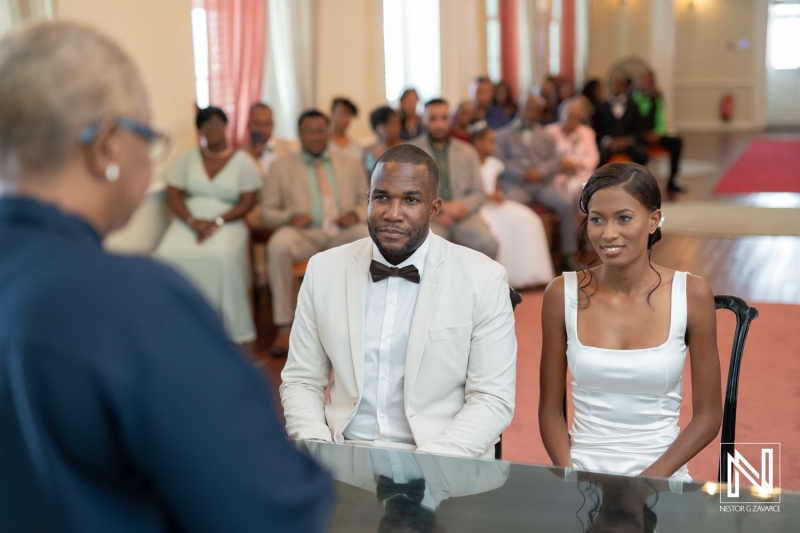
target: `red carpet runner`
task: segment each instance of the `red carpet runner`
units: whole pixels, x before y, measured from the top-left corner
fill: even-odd
[[[757,139],[751,142],[741,155],[727,171],[714,189],[714,194],[742,194],[768,192],[789,192],[800,193],[800,140]]]
[[[751,325],[742,362],[736,432],[736,442],[781,442],[781,487],[800,491],[800,383],[800,358],[798,354],[800,347],[800,306],[748,302],[758,308],[760,315]],[[550,464],[538,431],[539,366],[541,343],[541,313],[542,291],[522,293],[524,300],[515,311],[518,346],[517,400],[514,420],[503,436],[503,458],[511,461]],[[689,463],[689,474],[696,480],[716,480],[720,436]],[[718,310],[717,315],[723,394],[726,380],[735,320],[730,311]],[[683,429],[691,419],[691,376],[687,358],[684,381],[683,403],[679,424]]]

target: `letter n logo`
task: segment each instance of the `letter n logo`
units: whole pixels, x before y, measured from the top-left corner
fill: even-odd
[[[724,466],[727,470],[728,484],[727,489],[720,492],[721,502],[728,503],[764,503],[768,500],[773,502],[777,486],[774,481],[780,482],[780,445],[776,443],[736,443],[733,449],[733,453],[726,452]],[[740,487],[743,477],[753,488],[740,496]],[[779,502],[780,498],[778,490],[777,501]],[[778,460],[777,473],[775,465]]]

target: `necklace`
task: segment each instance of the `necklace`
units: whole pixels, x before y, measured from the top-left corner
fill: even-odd
[[[232,148],[228,147],[218,152],[211,151],[210,149],[201,146],[201,151],[203,155],[204,155],[210,159],[223,159],[231,155],[233,151]]]

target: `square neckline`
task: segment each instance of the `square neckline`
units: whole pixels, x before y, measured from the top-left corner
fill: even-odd
[[[657,350],[661,349],[667,345],[672,337],[675,320],[674,311],[675,313],[675,307],[674,303],[676,287],[675,280],[678,271],[673,271],[672,284],[670,296],[670,323],[666,340],[662,343],[656,346],[643,348],[625,349],[621,349],[607,348],[585,345],[580,340],[578,318],[579,307],[575,309],[575,340],[579,347],[589,349],[616,352],[637,352]],[[575,273],[576,289],[580,291],[577,281],[577,273]]]

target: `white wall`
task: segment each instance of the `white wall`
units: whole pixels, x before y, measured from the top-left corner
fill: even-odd
[[[625,0],[592,0],[590,4],[590,34],[587,76],[606,79],[610,66],[621,57],[633,55],[644,59],[655,69],[668,104],[668,117],[679,130],[753,130],[765,127],[765,61],[767,0]],[[728,124],[719,119],[720,96],[731,92],[735,100],[733,120]],[[749,46],[742,48],[739,44],[744,38]]]
[[[349,135],[360,142],[366,142],[373,137],[369,122],[369,114],[372,109],[386,103],[384,77],[382,2],[374,0],[318,0],[319,12],[317,22],[318,26],[316,72],[317,79],[316,98],[318,108],[328,115],[332,98],[339,96],[347,96],[359,107],[359,115],[350,126]]]
[[[676,29],[677,36],[675,66],[676,70],[675,89],[676,115],[678,123],[685,129],[729,129],[746,130],[763,128],[765,124],[764,97],[766,49],[766,22],[767,2],[759,0],[697,0],[693,8],[686,5],[677,6]],[[719,117],[720,98],[727,93],[733,94],[735,100],[733,118],[730,124],[723,123]],[[748,42],[747,48],[739,45],[744,39]]]
[[[587,64],[587,78],[596,77],[606,81],[610,66],[620,59],[627,56],[635,56],[648,61],[651,47],[652,6],[650,0],[627,0],[623,3],[619,0],[590,0],[589,49]]]
[[[442,61],[442,96],[450,102],[453,111],[460,100],[467,98],[469,85],[472,79],[479,75],[487,75],[487,53],[485,0],[440,0],[441,49]]]
[[[139,67],[150,98],[153,125],[171,135],[173,142],[169,156],[155,170],[156,178],[160,178],[172,162],[185,151],[197,145],[194,123],[194,79],[190,14],[191,2],[187,0],[174,1],[152,0],[120,1],[98,0],[58,0],[56,6],[56,19],[81,22],[93,26],[116,39],[133,58]],[[146,199],[127,227],[108,238],[107,245],[113,249],[129,252],[149,252],[158,241],[167,221],[163,193],[155,189]]]
[[[158,167],[157,173],[163,172],[174,159],[190,147],[196,146],[196,134],[194,126],[194,79],[190,14],[191,2],[187,0],[174,1],[152,0],[120,1],[98,0],[56,0],[56,18],[60,20],[73,20],[93,26],[111,36],[131,55],[139,67],[151,100],[151,108],[154,125],[170,134],[173,144],[168,159]]]

